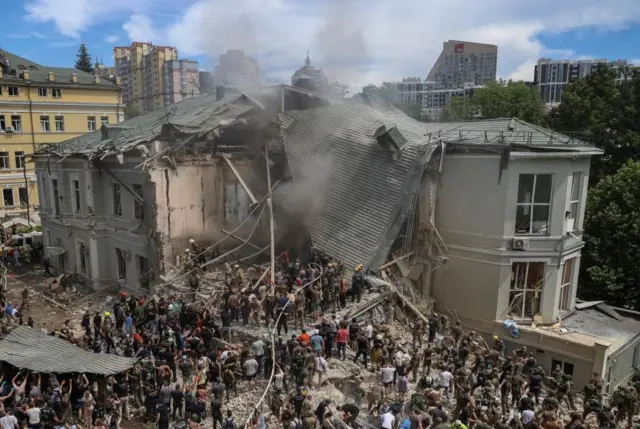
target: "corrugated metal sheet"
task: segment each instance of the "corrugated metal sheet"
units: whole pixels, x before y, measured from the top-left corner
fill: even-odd
[[[21,326],[12,330],[0,343],[0,361],[6,362],[16,367],[44,373],[51,372],[61,373],[82,372],[93,374],[109,375],[124,372],[134,366],[136,359],[123,357],[107,354],[98,354],[84,350],[58,337],[46,335],[42,331]]]
[[[327,189],[322,201],[322,209],[310,229],[312,244],[345,262],[348,271],[358,264],[364,264],[366,269],[376,270],[383,262],[404,221],[413,195],[411,191],[420,180],[425,166],[436,146],[435,141],[428,134],[428,125],[413,120],[388,104],[379,104],[377,99],[362,102],[352,101],[331,107],[284,113],[281,117],[283,123],[282,134],[285,151],[293,180],[303,181],[308,179],[305,174],[315,160],[329,169],[326,173]],[[397,159],[393,159],[390,153],[382,149],[373,136],[380,125],[397,125],[407,142]]]

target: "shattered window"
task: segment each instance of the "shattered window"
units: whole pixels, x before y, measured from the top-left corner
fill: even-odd
[[[566,311],[571,309],[571,302],[573,271],[574,265],[576,258],[572,258],[565,261],[563,266],[562,277],[562,282],[560,292],[559,307],[560,311]]]
[[[515,234],[523,235],[530,234],[547,234],[550,215],[551,204],[552,174],[520,174],[519,181],[516,213]]]
[[[87,274],[87,254],[86,249],[84,243],[80,242],[79,241],[78,246],[79,262],[80,268],[80,272],[85,275]]]
[[[113,214],[116,216],[122,216],[121,192],[120,184],[116,183],[112,183],[113,210]]]
[[[571,231],[575,230],[577,225],[581,190],[582,172],[575,172],[572,176],[570,201],[569,212],[567,218],[567,229]]]
[[[509,316],[518,319],[530,319],[540,312],[541,302],[541,297],[544,284],[544,280],[545,262],[518,262],[512,264],[512,272],[510,292],[509,311]]]
[[[125,256],[124,251],[118,248],[115,249],[117,262],[118,276],[119,279],[126,279],[127,269],[126,259]]]

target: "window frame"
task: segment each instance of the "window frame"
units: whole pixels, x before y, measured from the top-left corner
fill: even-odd
[[[136,266],[138,277],[138,279],[141,279],[149,270],[149,262],[147,258],[143,256],[139,255],[136,255]],[[141,262],[144,261],[144,264]]]
[[[16,169],[20,170],[24,169],[26,165],[25,162],[25,152],[23,151],[15,151],[14,154],[14,160],[16,167]]]
[[[46,98],[48,97],[48,88],[44,87],[39,87],[38,89],[37,87],[38,95],[39,97]]]
[[[582,174],[581,170],[580,172],[573,172],[572,177],[569,199],[569,209],[566,216],[567,220],[573,220],[572,228],[568,228],[569,232],[577,230],[577,226],[579,219],[579,215],[582,190]]]
[[[73,207],[74,213],[79,214],[81,213],[81,200],[80,183],[79,179],[75,178],[72,178],[71,182],[72,186],[73,198]]]
[[[145,217],[144,208],[144,204],[134,197],[134,219],[141,221],[143,221]],[[141,198],[143,198],[143,188],[141,184],[133,184],[132,187],[133,191]]]
[[[64,116],[62,115],[56,115],[58,116],[54,116],[55,126],[55,131],[58,132],[65,132]]]
[[[120,183],[112,183],[112,213],[114,216],[123,217],[122,202],[122,190]]]
[[[41,115],[40,118],[40,128],[41,132],[51,132],[50,120],[50,116],[46,115]]]
[[[14,133],[15,132],[22,132],[22,128],[21,115],[11,115],[11,125]]]
[[[87,128],[89,132],[97,131],[96,130],[96,117],[94,116],[87,116]]]
[[[16,97],[20,96],[20,93],[19,86],[7,86],[8,90],[7,91],[7,95],[11,97]],[[14,92],[13,94],[11,93]]]
[[[550,173],[521,173],[518,177],[518,184],[516,198],[516,209],[514,227],[514,236],[545,236],[550,234],[550,230],[552,214],[553,202],[554,174]],[[539,176],[550,176],[549,202],[536,202],[536,189]],[[547,207],[548,211],[546,223],[546,231],[542,232],[533,232],[534,214],[536,207]],[[519,202],[521,182],[525,176],[533,176],[532,190],[529,202]],[[528,207],[530,213],[527,215],[529,219],[529,223],[527,232],[519,232],[518,225],[518,212],[520,207]]]
[[[126,282],[127,269],[127,265],[125,255],[125,251],[119,248],[115,248],[117,268],[118,279],[124,279]]]
[[[79,241],[78,244],[78,262],[80,273],[86,276],[88,272],[88,264],[86,247],[83,242]]]
[[[4,188],[2,189],[3,195],[3,207],[15,207],[15,197],[13,188]],[[5,197],[5,192],[8,191],[9,191],[11,195],[11,198],[12,204],[6,204]]]
[[[0,114],[0,131],[5,131],[6,129],[6,117],[4,114]],[[0,94],[1,96],[1,92]]]
[[[574,270],[575,264],[577,261],[577,256],[565,260],[562,267],[559,291],[558,308],[560,312],[571,311],[571,299],[573,288]],[[570,278],[566,279],[567,274]]]
[[[544,292],[545,279],[548,261],[536,260],[526,261],[512,261],[511,266],[511,282],[509,290],[508,313],[516,320],[531,320],[536,314],[540,314],[542,303],[542,296]],[[542,265],[542,273],[541,277],[533,287],[528,283],[531,264]],[[534,300],[538,302],[537,312],[531,311],[531,316],[527,315],[527,295],[534,294]],[[518,314],[513,314],[513,310],[517,297],[522,292],[521,304]],[[524,266],[524,272],[520,271],[520,276],[518,276],[518,266]],[[522,287],[518,287],[518,279],[522,279]],[[541,286],[537,287],[538,283]]]
[[[109,124],[109,117],[107,116],[101,116],[100,119],[101,123],[101,127],[104,126],[108,126]]]
[[[8,151],[0,151],[0,170],[9,170],[11,169],[10,162],[10,152]]]
[[[58,217],[61,215],[60,206],[60,201],[59,203],[60,196],[59,183],[57,178],[52,176],[51,181],[52,194],[53,202],[53,206],[54,216]]]
[[[18,188],[18,196],[19,204],[22,208],[23,203],[21,202],[23,201],[20,194],[21,194],[21,190],[24,190],[26,197],[25,204],[29,204],[29,192],[27,187],[23,186],[19,187]]]
[[[61,88],[51,88],[52,98],[62,98],[62,93]]]

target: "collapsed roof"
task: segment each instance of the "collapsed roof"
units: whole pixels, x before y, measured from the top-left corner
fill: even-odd
[[[22,368],[41,373],[72,373],[72,372],[108,375],[124,372],[134,366],[136,359],[132,358],[127,358],[109,354],[98,354],[84,350],[58,337],[48,335],[38,330],[20,326],[13,329],[5,338],[0,341],[0,361],[8,363],[18,368]]]
[[[159,138],[174,135],[180,137],[169,143],[179,144],[181,140],[192,137],[200,138],[212,133],[219,136],[220,131],[238,125],[243,125],[258,117],[257,112],[267,112],[274,121],[282,106],[289,108],[315,107],[328,104],[325,100],[311,92],[284,85],[277,85],[250,94],[228,89],[220,100],[218,95],[208,95],[191,98],[183,101],[113,125],[105,125],[99,130],[57,144],[43,146],[36,152],[36,156],[56,155],[60,157],[81,156],[89,159],[119,154],[139,149],[139,145],[149,143]]]
[[[322,204],[312,213],[313,221],[304,223],[309,230],[313,246],[339,258],[351,269],[361,263],[366,269],[376,271],[385,260],[406,219],[413,200],[417,194],[425,167],[436,150],[446,145],[447,151],[498,151],[505,156],[511,151],[569,151],[596,154],[602,151],[579,140],[512,118],[503,118],[473,122],[424,123],[413,120],[382,98],[364,95],[332,105],[315,93],[284,85],[277,85],[255,93],[227,92],[221,100],[217,95],[196,97],[61,143],[40,149],[35,156],[102,158],[138,149],[143,145],[161,138],[169,140],[169,150],[177,150],[186,140],[196,137],[201,140],[214,142],[227,128],[250,123],[260,127],[279,118],[280,134],[293,184],[314,181],[311,189],[319,193],[313,198]]]

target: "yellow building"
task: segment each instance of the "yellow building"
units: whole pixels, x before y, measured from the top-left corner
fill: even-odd
[[[41,145],[58,143],[100,128],[102,124],[113,124],[121,121],[124,117],[119,86],[110,81],[76,69],[51,67],[38,64],[8,52],[0,50],[0,188],[2,192],[0,199],[0,215],[24,211],[28,204],[33,209],[39,206],[33,163],[27,162],[25,167],[24,159]]]

